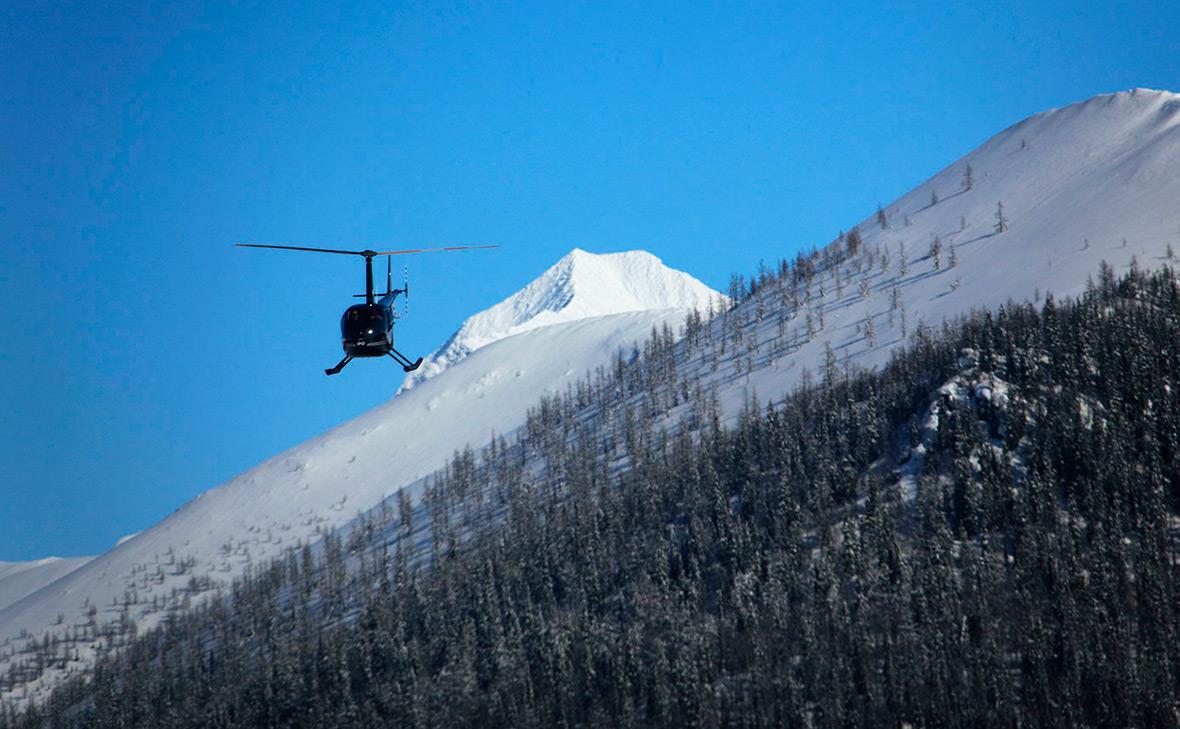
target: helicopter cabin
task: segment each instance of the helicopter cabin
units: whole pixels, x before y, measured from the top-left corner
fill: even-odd
[[[392,345],[390,334],[392,323],[388,308],[376,304],[358,304],[349,307],[344,313],[341,320],[341,329],[343,344],[346,352],[356,357],[375,356],[384,356]]]

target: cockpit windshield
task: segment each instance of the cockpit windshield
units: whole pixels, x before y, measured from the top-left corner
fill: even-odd
[[[341,325],[343,331],[346,336],[352,336],[385,335],[388,330],[384,308],[378,306],[358,305],[347,310],[342,318]]]

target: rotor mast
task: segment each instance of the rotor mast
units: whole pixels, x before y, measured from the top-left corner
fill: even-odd
[[[378,254],[370,249],[362,252],[365,258],[366,280],[366,304],[372,306],[375,302],[373,272],[372,263],[373,257]]]

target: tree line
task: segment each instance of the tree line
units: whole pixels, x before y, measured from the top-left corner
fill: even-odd
[[[375,726],[629,727],[870,726],[966,727],[1176,726],[1180,704],[1177,621],[1177,514],[1180,509],[1180,291],[1173,271],[1116,275],[1108,267],[1078,300],[1010,305],[932,330],[921,326],[887,366],[875,372],[852,372],[833,360],[781,404],[748,403],[734,425],[724,427],[715,396],[676,377],[677,345],[658,330],[641,352],[535,408],[518,440],[496,439],[488,450],[458,452],[417,505],[404,500],[238,581],[229,591],[100,660],[92,676],[65,684],[43,705],[3,712],[0,727]],[[680,428],[656,417],[684,405]]]

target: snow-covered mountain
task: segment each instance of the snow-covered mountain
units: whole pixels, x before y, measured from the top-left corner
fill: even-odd
[[[804,370],[819,371],[829,353],[853,366],[877,366],[921,323],[932,325],[972,309],[1080,293],[1104,261],[1118,270],[1163,265],[1180,243],[1180,95],[1136,89],[1037,114],[1005,130],[856,226],[859,246],[845,238],[832,243],[850,256],[817,256],[817,273],[792,285],[771,285],[710,325],[710,338],[732,342],[725,348],[698,347],[683,367],[717,390],[723,407],[734,413],[752,392],[762,401],[779,398],[800,383]],[[64,612],[64,626],[84,622],[88,606],[100,608],[99,620],[116,620],[126,601],[142,627],[161,618],[151,601],[175,602],[175,591],[221,582],[350,518],[440,467],[455,448],[484,445],[492,434],[512,431],[541,394],[563,388],[664,322],[677,326],[689,305],[704,309],[720,295],[641,252],[599,257],[576,250],[515,296],[469,319],[396,398],[366,414],[272,459],[188,503],[167,519],[0,611],[0,642],[19,647],[18,634],[62,630],[54,618]],[[19,691],[44,685],[63,673],[57,669]],[[0,650],[0,673],[14,659]],[[1005,229],[996,225],[1001,203]]]
[[[421,478],[442,467],[457,448],[484,445],[494,433],[506,433],[523,424],[528,409],[544,393],[561,389],[646,338],[653,326],[678,328],[691,307],[721,297],[690,277],[665,267],[654,256],[638,252],[600,256],[576,250],[508,301],[527,302],[527,309],[505,319],[495,312],[473,317],[480,338],[465,356],[448,361],[446,370],[367,413],[273,458],[194,499],[156,525],[121,541],[111,550],[52,580],[47,579],[0,608],[0,671],[7,665],[4,647],[24,645],[19,635],[39,636],[88,624],[90,607],[97,608],[96,622],[118,622],[127,603],[140,629],[161,621],[167,608],[195,592],[211,589],[299,544],[316,540],[323,530],[340,526],[401,488],[415,489]],[[55,668],[13,695],[37,694],[66,673]],[[83,665],[104,640],[99,637],[78,651]]]
[[[535,328],[611,314],[667,308],[697,309],[703,312],[712,304],[720,305],[722,297],[689,274],[668,268],[654,255],[640,250],[597,255],[575,248],[523,289],[490,308],[471,317],[437,350],[425,357],[421,368],[406,378],[401,387],[402,392],[441,372],[487,344]]]

